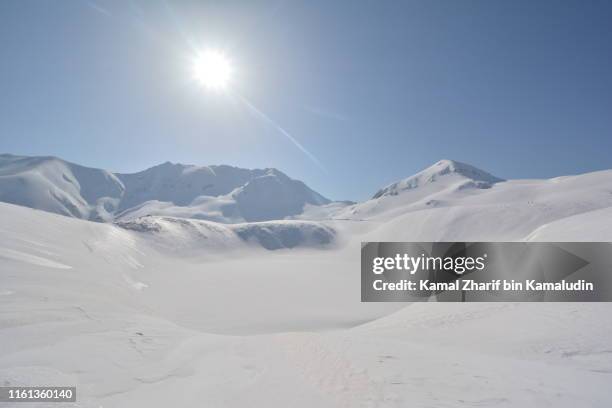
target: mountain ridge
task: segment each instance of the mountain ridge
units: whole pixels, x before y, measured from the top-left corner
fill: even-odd
[[[444,159],[413,175],[390,184],[376,192],[372,198],[373,199],[379,198],[386,195],[396,195],[405,190],[417,188],[427,183],[435,183],[439,177],[450,175],[458,175],[475,182],[474,186],[481,188],[488,188],[495,183],[505,181],[505,180],[492,175],[485,171],[468,164],[454,160]]]
[[[282,220],[325,221],[371,221],[383,225],[382,231],[403,220],[412,225],[420,225],[422,218],[442,213],[454,223],[468,229],[467,222],[480,223],[481,215],[488,211],[497,221],[495,225],[516,232],[516,237],[532,231],[528,229],[541,226],[534,217],[545,223],[612,205],[612,170],[546,179],[520,180],[505,180],[468,164],[453,160],[441,160],[414,175],[392,183],[381,189],[371,199],[359,203],[332,201],[314,191],[301,181],[293,179],[275,168],[247,169],[225,165],[200,166],[166,162],[136,173],[113,173],[105,170],[85,167],[51,156],[33,157],[2,154],[0,158],[0,201],[38,209],[82,219],[107,222],[130,222],[148,216],[191,219],[227,224],[235,224]],[[525,228],[516,229],[511,222],[519,215]],[[494,226],[483,224],[483,233]],[[443,208],[449,211],[435,212]]]
[[[21,156],[9,154],[0,154],[0,201],[35,208],[68,216],[96,221],[114,221],[116,216],[145,205],[148,212],[157,213],[163,207],[188,208],[194,201],[205,198],[208,207],[213,207],[221,216],[213,216],[211,220],[235,222],[263,221],[282,218],[300,213],[305,205],[322,205],[332,201],[308,187],[305,183],[291,178],[278,169],[247,169],[225,165],[199,166],[167,162],[135,173],[114,173],[106,170],[82,166],[53,156]],[[195,218],[207,219],[206,212],[196,213]]]

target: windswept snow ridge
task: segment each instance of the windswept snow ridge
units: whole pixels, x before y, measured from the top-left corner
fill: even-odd
[[[245,249],[250,245],[255,245],[270,250],[301,247],[320,248],[326,247],[334,241],[335,232],[332,228],[321,223],[306,221],[274,221],[238,224],[223,224],[191,219],[148,216],[129,221],[120,221],[115,224],[125,229],[143,233],[155,240],[160,245],[166,248],[199,250],[228,250]]]

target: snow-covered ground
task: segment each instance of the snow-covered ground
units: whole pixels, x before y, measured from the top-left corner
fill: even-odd
[[[360,303],[359,242],[370,240],[593,240],[612,241],[612,171],[543,180],[504,181],[478,169],[457,162],[441,161],[423,172],[389,186],[364,203],[306,203],[304,211],[281,221],[224,223],[183,218],[173,213],[124,218],[116,223],[99,223],[55,214],[57,207],[34,209],[0,202],[0,378],[6,385],[77,385],[79,406],[86,407],[314,407],[460,407],[464,406],[537,407],[610,407],[609,385],[612,378],[612,310],[608,304],[420,303],[421,304]],[[4,180],[0,174],[0,194],[8,194],[6,186],[19,186],[13,173]],[[172,203],[174,208],[189,208],[183,204],[206,199],[189,197]],[[120,175],[104,173],[112,185],[118,180],[125,190],[127,183]],[[38,186],[24,198],[48,197]],[[27,183],[40,178],[19,175]],[[169,197],[148,198],[167,202]]]

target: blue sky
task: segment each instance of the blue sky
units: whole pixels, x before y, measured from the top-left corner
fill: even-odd
[[[122,172],[139,170],[166,161],[199,164],[230,164],[243,167],[276,167],[331,198],[360,200],[370,197],[379,187],[412,174],[444,157],[464,161],[504,178],[540,178],[612,168],[612,2],[602,1],[248,1],[173,2],[167,1],[9,0],[0,2],[0,152],[33,155],[55,155],[77,163]],[[191,69],[196,51],[209,48],[224,50],[235,68],[231,89],[223,93],[207,91],[193,81]],[[274,126],[244,104],[245,99],[287,132],[322,164],[322,169]]]

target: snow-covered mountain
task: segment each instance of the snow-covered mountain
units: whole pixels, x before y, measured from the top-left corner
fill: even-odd
[[[21,205],[69,216],[97,221],[115,221],[124,226],[151,223],[152,217],[160,217],[159,223],[166,225],[173,219],[195,219],[217,223],[246,225],[255,222],[289,219],[318,222],[316,228],[308,230],[307,224],[266,224],[244,227],[222,227],[234,235],[262,237],[266,231],[274,238],[263,238],[264,247],[281,248],[294,246],[287,237],[299,237],[297,247],[319,236],[318,245],[323,245],[360,232],[368,233],[363,239],[378,240],[461,240],[521,240],[559,230],[556,225],[566,227],[573,217],[601,225],[597,211],[612,207],[612,170],[541,180],[504,180],[467,164],[450,160],[442,160],[414,175],[386,186],[375,193],[372,199],[360,203],[331,202],[299,181],[290,178],[276,169],[250,170],[227,166],[199,166],[165,163],[134,174],[116,174],[103,170],[84,167],[51,157],[31,157],[0,155],[0,201]],[[191,225],[174,222],[174,228],[184,228],[183,233],[190,237]],[[360,226],[354,225],[357,221],[366,223]]]
[[[79,407],[168,407],[180,394],[182,406],[352,407],[357,406],[403,407],[407,406],[610,407],[609,388],[612,363],[610,305],[603,303],[539,303],[405,304],[360,302],[359,251],[362,241],[443,240],[591,240],[612,241],[612,170],[545,180],[504,181],[466,165],[446,160],[384,189],[372,199],[362,203],[328,203],[274,170],[249,171],[165,164],[136,175],[119,175],[73,165],[57,159],[1,157],[0,197],[21,205],[0,204],[0,375],[5,385],[76,385]],[[188,217],[216,214],[220,221],[236,221],[262,214],[270,218],[260,188],[281,196],[297,188],[297,202],[312,200],[294,219],[226,224]],[[107,218],[115,223],[99,223],[77,218]],[[279,208],[297,208],[288,200]],[[160,215],[145,215],[156,208]]]
[[[440,191],[451,186],[456,189],[473,188],[490,188],[493,184],[503,180],[492,175],[484,171],[467,164],[450,160],[441,160],[430,167],[410,177],[391,184],[380,190],[372,197],[375,199],[386,196],[396,196],[407,191],[414,192],[418,191],[421,193],[425,192],[429,194]]]
[[[589,219],[594,227],[593,218],[598,219],[601,226],[610,224],[608,217],[598,216],[596,212],[612,206],[612,170],[600,171],[579,175],[537,180],[503,180],[471,166],[444,159],[416,175],[393,184],[381,190],[370,200],[340,209],[331,214],[330,218],[366,222],[369,240],[419,240],[423,241],[454,240],[524,240],[537,230],[542,234],[548,230],[553,230],[552,224],[567,226],[562,220],[582,214],[582,218],[573,218],[577,221]],[[573,234],[562,234],[563,239],[570,239]],[[592,216],[585,215],[592,212]]]
[[[229,223],[281,219],[301,213],[305,205],[322,205],[331,202],[306,186],[303,182],[292,179],[276,169],[251,170],[228,166],[199,166],[167,163],[133,174],[114,174],[108,171],[80,166],[54,157],[30,157],[0,154],[0,201],[21,205],[69,216],[97,221],[108,221],[119,218],[131,219],[146,215],[163,215],[205,219]]]
[[[337,216],[352,218],[363,218],[380,217],[384,215],[389,218],[409,210],[408,208],[432,206],[436,205],[445,199],[453,200],[462,196],[474,194],[487,189],[504,180],[467,164],[451,160],[442,160],[412,176],[393,183],[379,190],[373,195],[372,199],[347,208]]]
[[[78,218],[97,220],[107,220],[112,217],[112,213],[117,207],[125,189],[123,183],[113,174],[104,170],[89,168],[70,163],[54,157],[31,157],[2,154],[0,158],[0,201],[16,204]]]

